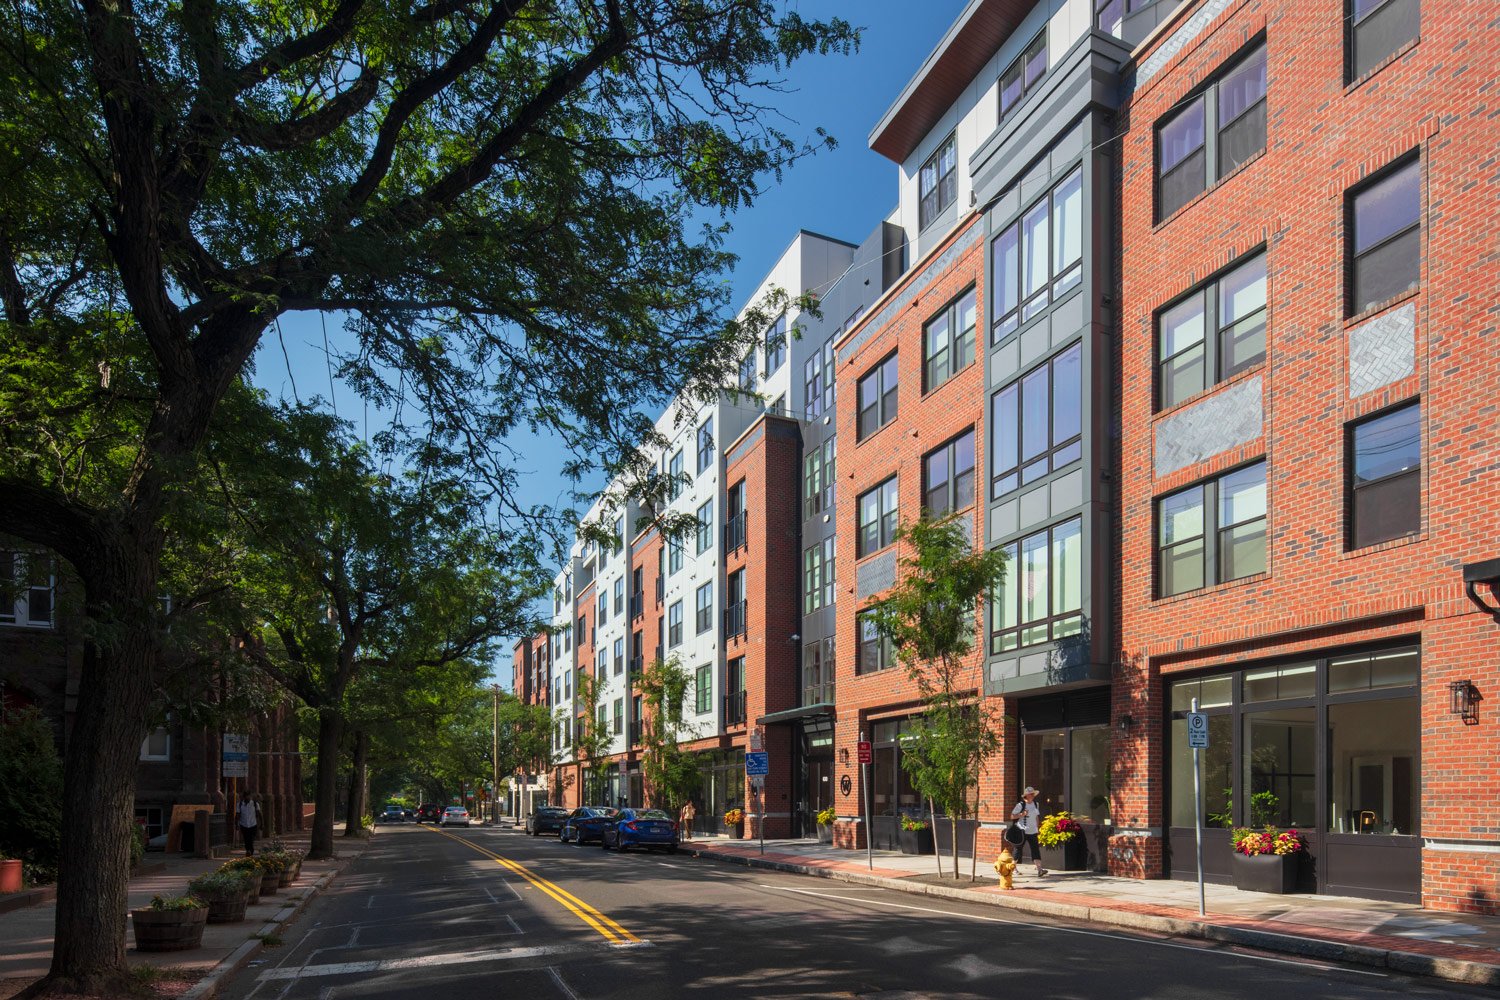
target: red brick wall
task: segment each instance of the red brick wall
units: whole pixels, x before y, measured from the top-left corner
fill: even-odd
[[[859,495],[898,473],[898,504],[902,523],[919,518],[922,505],[924,455],[971,427],[976,431],[975,495],[968,509],[976,539],[984,536],[982,485],[987,481],[983,430],[985,323],[978,323],[975,363],[923,396],[923,340],[925,324],[972,284],[978,287],[978,316],[984,316],[983,257],[985,244],[982,238],[940,272],[930,273],[920,261],[887,295],[900,297],[909,286],[919,291],[837,371],[838,493],[837,515],[837,691],[836,756],[837,778],[850,777],[854,794],[835,801],[840,818],[862,814],[863,791],[855,744],[861,731],[868,733],[873,721],[921,711],[919,690],[903,666],[865,675],[857,674],[856,614],[878,594],[860,601],[856,587],[859,561],[856,557]],[[897,418],[862,441],[857,440],[858,381],[894,350],[899,351]],[[1004,759],[993,766],[981,789],[981,814],[987,818],[994,814],[993,800],[1004,797],[998,779]],[[846,847],[863,847],[863,839],[855,825],[841,820],[835,831],[836,843]],[[966,665],[966,682],[978,691],[983,650],[976,633],[974,651]],[[972,226],[984,225],[976,214],[962,223],[926,260],[935,260]],[[876,302],[867,315],[866,324],[880,317],[884,302]],[[840,344],[847,343],[866,328],[857,324]]]
[[[1492,70],[1500,61],[1500,33],[1479,29],[1472,6],[1422,4],[1420,42],[1353,88],[1344,86],[1342,3],[1246,0],[1221,15],[1131,96],[1122,117],[1120,366],[1122,408],[1121,641],[1114,711],[1138,719],[1134,739],[1118,741],[1113,776],[1119,827],[1164,825],[1162,676],[1206,665],[1250,661],[1302,650],[1329,650],[1386,636],[1419,637],[1422,648],[1422,836],[1487,842],[1489,853],[1424,852],[1424,903],[1430,907],[1495,911],[1500,868],[1500,779],[1496,711],[1482,711],[1480,725],[1467,727],[1447,712],[1447,682],[1470,677],[1484,693],[1500,689],[1500,626],[1464,600],[1459,564],[1500,555],[1494,514],[1500,507],[1500,437],[1494,393],[1500,382],[1495,297],[1500,271],[1494,236],[1500,226]],[[1227,383],[1263,377],[1264,434],[1250,444],[1160,479],[1153,479],[1153,316],[1157,309],[1242,253],[1268,247],[1267,362]],[[1416,372],[1381,390],[1349,400],[1345,308],[1345,191],[1359,179],[1417,148],[1424,164],[1421,288],[1389,307],[1413,305],[1416,312]],[[1262,30],[1269,54],[1267,150],[1162,224],[1153,221],[1153,125],[1163,114]],[[1165,600],[1153,600],[1153,499],[1243,461],[1264,456],[1268,463],[1268,573]],[[1344,430],[1351,420],[1418,397],[1423,407],[1423,526],[1417,537],[1346,552]],[[1118,840],[1112,869],[1150,876],[1161,874],[1160,845]]]

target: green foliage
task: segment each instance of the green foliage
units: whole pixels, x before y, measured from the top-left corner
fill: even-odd
[[[51,727],[39,713],[29,710],[0,719],[0,851],[10,858],[23,860],[28,881],[34,884],[55,880],[58,860],[63,785],[62,766],[54,744]]]
[[[133,824],[131,828],[131,841],[129,847],[129,861],[132,868],[138,867],[142,863],[146,850],[146,838],[144,828],[138,824]]]
[[[198,876],[191,880],[187,887],[189,895],[206,900],[228,899],[244,895],[259,884],[259,877],[243,870],[235,871],[224,871],[220,870]]]
[[[167,896],[155,895],[147,908],[152,911],[159,912],[179,912],[205,908],[206,904],[194,896]]]
[[[1071,812],[1063,810],[1044,816],[1038,827],[1038,844],[1046,849],[1060,847],[1070,842],[1081,833],[1081,825]]]
[[[831,825],[835,822],[837,815],[835,808],[830,806],[817,813],[815,817],[817,824],[825,826]]]
[[[1251,794],[1249,802],[1251,815],[1250,821],[1253,826],[1267,827],[1279,817],[1279,797],[1270,791],[1259,791]]]
[[[674,654],[665,660],[655,660],[644,669],[637,685],[642,697],[641,761],[643,782],[652,805],[676,816],[699,782],[698,766],[695,757],[680,746],[683,740],[692,738],[693,732],[684,722],[683,716],[690,676],[678,657]]]
[[[912,832],[918,832],[929,829],[930,825],[928,821],[922,818],[916,817],[903,813],[900,817],[900,827],[903,831]]]

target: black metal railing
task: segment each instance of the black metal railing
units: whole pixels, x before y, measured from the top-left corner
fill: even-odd
[[[746,692],[742,690],[725,695],[723,699],[724,720],[726,726],[741,725],[746,722]]]
[[[644,602],[644,594],[641,592],[635,592],[630,599],[630,612],[632,620],[642,617],[645,609]]]
[[[632,657],[629,662],[629,672],[633,675],[638,675],[642,673],[643,669],[643,657],[638,655]]]
[[[724,638],[727,639],[746,634],[746,616],[747,602],[742,600],[731,605],[724,610],[723,617]]]
[[[655,598],[656,604],[659,608],[664,602],[664,577],[659,576],[655,582]]]
[[[741,510],[726,521],[723,530],[724,545],[726,554],[733,552],[747,543],[747,511]]]

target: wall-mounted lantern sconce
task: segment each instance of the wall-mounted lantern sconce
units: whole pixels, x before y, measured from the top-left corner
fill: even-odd
[[[1466,725],[1477,725],[1479,720],[1478,715],[1478,706],[1481,696],[1476,686],[1469,679],[1453,681],[1449,683],[1450,701],[1450,713],[1461,717]]]
[[[1123,733],[1128,733],[1136,722],[1130,714],[1125,714],[1120,717],[1118,724],[1119,730]]]
[[[1500,623],[1500,558],[1466,564],[1462,568],[1466,594],[1476,606]],[[1479,587],[1483,583],[1491,593],[1488,601],[1479,594]]]

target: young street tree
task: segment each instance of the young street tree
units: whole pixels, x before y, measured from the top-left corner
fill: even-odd
[[[681,743],[694,735],[684,721],[684,710],[690,677],[675,654],[665,660],[657,659],[645,668],[637,684],[642,698],[642,711],[640,739],[642,775],[646,793],[652,804],[677,816],[697,785],[699,773],[695,756],[682,748]]]
[[[146,727],[157,655],[152,610],[160,595],[165,516],[207,435],[216,409],[280,314],[301,310],[348,312],[358,344],[345,373],[376,403],[420,402],[416,436],[487,483],[497,512],[520,530],[552,530],[567,519],[520,503],[507,434],[529,425],[559,434],[580,459],[617,468],[650,427],[643,416],[680,390],[703,394],[730,382],[734,364],[764,316],[728,325],[720,232],[689,229],[692,208],[732,210],[749,204],[763,179],[809,149],[777,129],[768,101],[788,61],[850,47],[858,36],[844,21],[812,22],[770,0],[444,0],[440,2],[192,0],[183,4],[41,0],[0,9],[0,117],[8,131],[0,166],[0,304],[13,357],[31,361],[27,428],[71,428],[75,406],[102,407],[121,340],[143,359],[140,431],[110,445],[129,460],[87,492],[71,489],[72,462],[36,462],[0,448],[0,520],[11,534],[60,554],[81,578],[90,635],[67,764],[54,965],[38,992],[68,988],[105,992],[125,982],[124,912],[133,761]],[[99,451],[97,440],[65,434],[59,454]]]
[[[600,764],[608,759],[613,738],[602,697],[603,684],[599,678],[580,669],[575,673],[576,707],[579,713],[575,724],[574,751],[576,759],[585,766],[586,779],[582,791],[585,804],[612,805],[603,801],[605,786],[605,772]]]
[[[952,821],[953,876],[958,879],[958,823],[973,807],[983,765],[1000,748],[999,718],[985,705],[972,658],[977,609],[983,596],[1002,582],[1007,561],[1003,549],[976,550],[959,514],[936,519],[925,518],[900,525],[895,538],[906,546],[898,582],[869,614],[870,624],[879,637],[892,643],[911,677],[916,681],[927,707],[901,754],[914,788]]]

